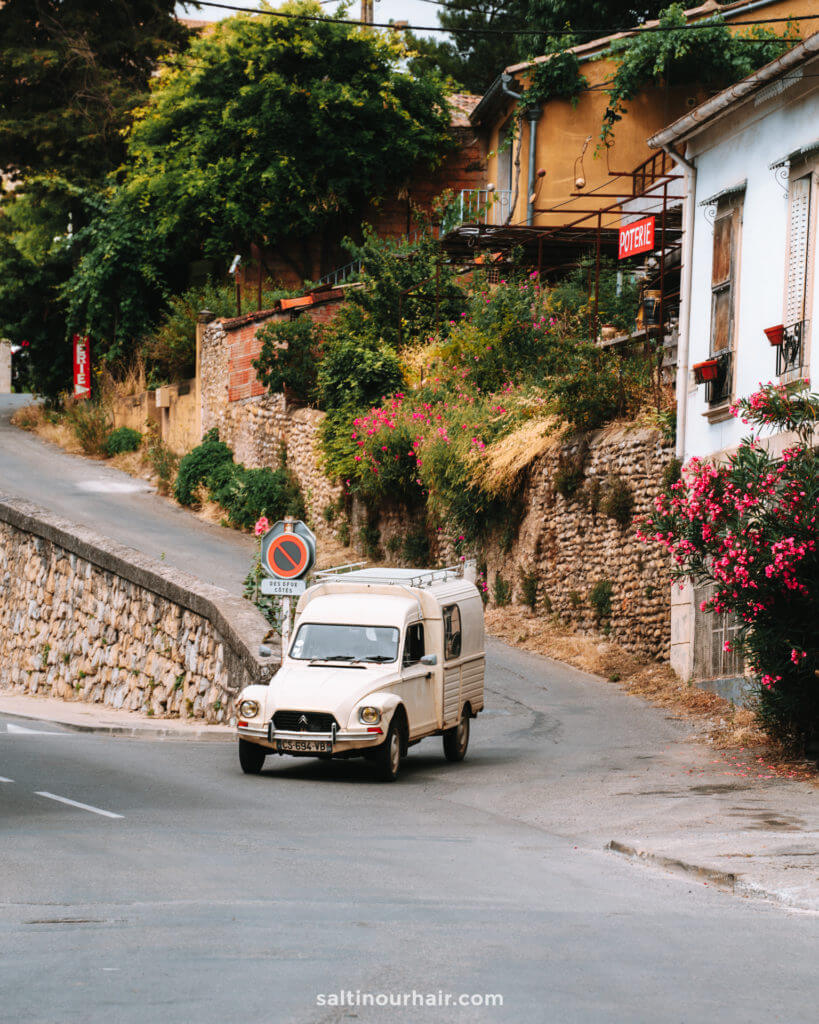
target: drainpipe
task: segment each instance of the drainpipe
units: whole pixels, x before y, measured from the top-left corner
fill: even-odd
[[[677,430],[676,455],[682,462],[685,454],[685,442],[687,419],[688,397],[690,306],[691,302],[693,239],[697,171],[696,165],[677,152],[670,144],[664,144],[661,149],[673,160],[685,169],[685,202],[683,222],[683,245],[681,275],[679,332],[677,379]]]
[[[529,123],[529,149],[528,172],[527,201],[527,225],[532,227],[534,219],[534,200],[536,169],[536,155],[537,127],[541,111],[540,106],[532,106],[526,109],[526,116]]]
[[[515,177],[515,181],[513,195],[511,200],[509,213],[505,222],[508,225],[511,221],[517,204],[519,192],[519,182],[520,152],[522,144],[522,132],[520,132],[520,117],[518,117],[519,131],[517,142],[516,152],[513,163],[514,167],[518,169]],[[522,98],[521,94],[513,91],[509,88],[509,83],[514,79],[511,74],[504,72],[501,77],[501,86],[503,94],[512,99],[518,101]]]

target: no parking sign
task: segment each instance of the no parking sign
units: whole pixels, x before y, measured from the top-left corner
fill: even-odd
[[[316,537],[304,522],[299,520],[285,519],[276,523],[264,534],[261,544],[261,564],[263,572],[275,582],[275,588],[262,587],[263,592],[282,594],[296,594],[303,591],[304,585],[301,581],[314,564],[316,551]]]

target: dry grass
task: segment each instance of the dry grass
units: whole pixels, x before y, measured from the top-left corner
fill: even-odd
[[[11,423],[18,428],[32,432],[43,439],[56,445],[73,454],[84,454],[82,448],[70,426],[61,415],[48,411],[38,404],[33,403],[18,410],[11,418]]]
[[[472,480],[475,485],[491,494],[500,495],[510,494],[514,489],[521,475],[535,459],[560,444],[566,430],[557,428],[557,420],[551,416],[541,416],[527,421],[510,433],[487,447],[473,462]]]
[[[582,635],[571,631],[557,617],[545,618],[533,615],[527,610],[515,605],[503,608],[487,608],[486,627],[489,634],[517,647],[559,660],[585,671],[619,683],[627,693],[641,697],[656,706],[671,710],[699,725],[698,738],[721,750],[752,750],[764,758],[774,772],[791,778],[817,779],[816,766],[803,761],[795,762],[760,729],[751,710],[737,707],[718,695],[681,681],[667,663],[645,662],[602,637]]]

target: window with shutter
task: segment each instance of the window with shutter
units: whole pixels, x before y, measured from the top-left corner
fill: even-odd
[[[790,181],[790,212],[788,234],[788,264],[787,262],[784,322],[787,327],[805,320],[805,304],[808,263],[808,246],[810,219],[811,176],[807,175]]]
[[[785,329],[782,342],[777,349],[777,374],[786,382],[799,378],[807,361],[807,352],[809,311],[808,292],[811,273],[812,196],[813,186],[812,174],[791,177],[789,184],[789,202],[786,269],[783,320]]]
[[[710,355],[718,360],[717,376],[707,384],[706,400],[711,407],[718,406],[721,410],[731,397],[733,389],[733,354],[735,339],[736,284],[742,204],[742,196],[733,195],[729,198],[720,200],[715,219],[712,264],[712,287]]]

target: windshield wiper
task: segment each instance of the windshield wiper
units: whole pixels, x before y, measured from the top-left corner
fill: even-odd
[[[321,662],[336,661],[349,661],[351,662],[357,660],[353,655],[337,654],[336,655],[315,657],[311,660],[310,664]]]
[[[363,660],[370,662],[377,663],[390,662],[395,660],[394,657],[386,655],[374,655]]]

